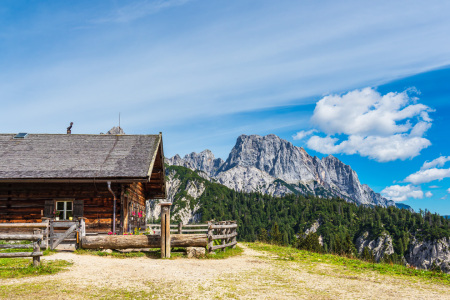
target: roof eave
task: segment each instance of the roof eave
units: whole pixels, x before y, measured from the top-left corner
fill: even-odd
[[[124,183],[145,182],[149,181],[147,177],[143,178],[34,178],[4,179],[0,179],[0,183],[94,183],[105,182]]]

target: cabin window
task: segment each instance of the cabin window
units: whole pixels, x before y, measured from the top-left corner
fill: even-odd
[[[73,201],[56,201],[56,217],[59,217],[59,220],[72,220],[73,216]]]

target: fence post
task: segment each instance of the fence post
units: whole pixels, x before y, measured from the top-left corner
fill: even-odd
[[[231,234],[232,230],[233,229],[229,228],[227,230],[226,228],[226,233],[227,235]],[[228,244],[231,242],[231,238],[229,236],[226,241],[227,245]],[[232,222],[231,221],[227,221],[227,225],[231,225]]]
[[[221,235],[225,235],[227,231],[227,230],[228,229],[224,228],[220,230],[221,234]],[[226,243],[226,238],[223,238],[222,241],[222,246],[224,246]],[[222,225],[226,225],[226,221],[222,221],[221,223]],[[225,247],[223,247],[222,250],[223,251],[225,251]]]
[[[86,236],[86,232],[85,217],[78,217],[79,225],[77,232],[77,249],[82,248],[82,238]]]
[[[236,234],[232,239],[232,242],[235,244],[232,247],[233,249],[236,248],[237,235],[237,227],[236,227],[232,229],[232,233]],[[237,224],[237,222],[235,221],[230,222],[233,224]]]
[[[178,234],[182,234],[182,229],[183,225],[182,222],[179,222],[178,225]]]
[[[86,235],[86,228],[85,219],[87,218],[83,217],[79,217],[80,223],[80,235],[81,237],[85,237]]]
[[[171,245],[170,244],[170,206],[173,204],[169,202],[162,202],[164,203],[160,203],[161,207],[161,258],[170,258]]]
[[[213,234],[212,224],[214,224],[210,221],[208,221],[208,235],[207,233],[208,241],[208,252],[210,253],[212,252],[213,240],[212,238]]]
[[[43,230],[43,240],[45,241],[46,249],[50,248],[49,247],[49,226],[50,218],[44,217],[42,217],[42,223],[46,223],[47,224],[47,228]]]
[[[50,248],[53,249],[54,235],[54,220],[52,219],[50,219],[50,234],[49,232],[50,238]]]
[[[34,252],[35,256],[33,256],[33,265],[34,267],[38,267],[40,264],[40,256],[37,256],[36,254],[41,251],[40,250],[39,240],[33,242],[33,254]],[[39,229],[35,229],[33,232],[34,235],[38,235],[40,232],[40,230]]]

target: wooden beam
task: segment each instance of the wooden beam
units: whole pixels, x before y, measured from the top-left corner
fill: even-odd
[[[41,234],[36,234],[38,235],[32,234],[4,234],[0,233],[0,240],[25,240],[36,241],[40,239],[42,240],[43,239],[43,235]]]
[[[42,256],[43,254],[43,252],[13,252],[11,253],[0,253],[0,258],[8,258],[25,257],[33,257]]]
[[[118,249],[141,248],[160,248],[162,239],[160,235],[100,235],[96,236],[86,236],[81,239],[81,247],[85,249]],[[170,245],[173,247],[206,247],[207,243],[207,238],[206,234],[171,234],[170,239]]]
[[[33,244],[0,244],[0,249],[20,249],[33,248]]]
[[[231,224],[229,225],[211,225],[210,228],[215,229],[223,229],[232,228],[236,228],[238,227],[237,224]]]
[[[231,238],[237,236],[237,233],[236,232],[229,234],[217,235],[213,235],[212,238],[213,240],[222,239],[226,239]]]
[[[0,223],[0,229],[7,228],[47,228],[48,226],[48,224],[44,223]]]

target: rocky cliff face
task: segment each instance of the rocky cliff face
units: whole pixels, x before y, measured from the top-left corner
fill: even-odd
[[[366,246],[371,252],[374,256],[375,261],[378,262],[384,257],[390,255],[394,253],[393,242],[391,236],[385,233],[373,240],[368,240],[368,232],[365,232],[362,236],[358,237],[356,241],[356,247],[360,255],[363,251]]]
[[[166,160],[169,165],[183,166],[191,169],[203,171],[209,178],[235,190],[248,192],[257,191],[273,195],[280,196],[291,193],[302,194],[313,194],[320,197],[329,197],[336,196],[360,204],[389,206],[395,203],[374,192],[366,185],[361,184],[355,171],[350,167],[331,155],[322,159],[310,156],[303,148],[297,146],[272,134],[263,137],[256,135],[241,135],[234,146],[225,162],[219,158],[215,158],[211,151],[207,150],[200,153],[192,153],[182,158],[178,155]]]
[[[419,241],[415,239],[412,240],[407,253],[405,257],[407,262],[411,265],[417,267],[421,269],[425,269],[440,268],[443,272],[450,273],[450,238],[443,238],[443,239],[431,241]]]
[[[170,159],[166,159],[166,163],[170,165],[183,166],[193,170],[200,170],[204,172],[211,177],[215,175],[220,167],[223,165],[224,161],[220,158],[215,158],[213,153],[209,150],[205,150],[199,153],[193,153],[186,155],[182,158],[178,155],[176,155]]]
[[[180,179],[175,171],[173,171],[167,175],[166,187],[167,191],[167,199],[163,200],[173,203],[172,212],[172,219],[179,220],[184,224],[199,222],[200,218],[198,211],[200,208],[200,204],[197,200],[203,193],[205,190],[205,186],[202,180],[191,179],[185,183]],[[147,205],[147,210],[146,214],[151,220],[155,220],[159,218],[161,210],[159,205],[156,205],[161,201],[157,200],[149,200],[149,205]]]

